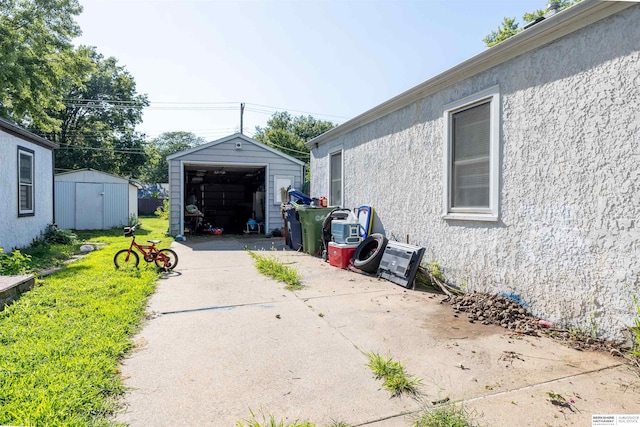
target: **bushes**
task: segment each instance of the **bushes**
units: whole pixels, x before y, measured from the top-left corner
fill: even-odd
[[[155,215],[164,220],[168,220],[169,216],[169,202],[167,198],[166,198],[164,199],[163,200],[163,205],[158,207],[155,211]]]
[[[22,254],[18,249],[9,254],[0,253],[0,270],[0,275],[15,275],[26,274],[31,268],[31,256]],[[3,250],[0,246],[0,252]]]

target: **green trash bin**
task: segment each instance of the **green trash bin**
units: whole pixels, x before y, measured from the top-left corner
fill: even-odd
[[[337,207],[316,208],[305,206],[297,206],[302,230],[302,240],[304,252],[315,256],[320,255],[322,248],[322,228],[323,222],[327,215]]]

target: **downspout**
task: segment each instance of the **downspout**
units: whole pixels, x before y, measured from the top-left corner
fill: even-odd
[[[52,224],[56,224],[55,200],[55,149],[51,149],[52,161]]]

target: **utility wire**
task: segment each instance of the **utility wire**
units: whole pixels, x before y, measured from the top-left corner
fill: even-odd
[[[239,110],[241,102],[186,102],[164,101],[149,101],[149,105],[145,105],[137,101],[122,100],[102,99],[91,99],[81,98],[79,99],[64,99],[63,102],[70,107],[103,108],[107,105],[112,108],[124,108],[141,107],[145,109],[172,110]],[[295,109],[251,103],[244,103],[248,106],[259,107],[250,109],[253,111],[268,114],[272,114],[273,112],[284,111],[293,112],[317,116],[331,117],[343,119],[349,119],[348,117],[321,113],[316,113]]]
[[[60,147],[57,149],[68,150],[76,150],[74,149],[83,150],[88,150],[108,152],[116,153],[131,154],[138,154],[142,155],[147,154],[143,151],[135,150],[122,150],[103,148],[94,147],[76,146],[68,146],[64,147]]]

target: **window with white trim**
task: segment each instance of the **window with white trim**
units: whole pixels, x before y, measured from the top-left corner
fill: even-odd
[[[330,184],[330,193],[329,204],[332,206],[342,206],[343,202],[343,173],[342,150],[330,153],[330,172],[329,176]]]
[[[448,105],[445,109],[444,117],[446,126],[445,187],[444,192],[445,218],[454,219],[498,221],[499,171],[499,116],[500,110],[499,91],[497,86]]]
[[[34,151],[22,147],[18,147],[18,215],[23,216],[34,215]]]
[[[293,188],[294,182],[294,176],[288,176],[274,175],[274,193],[273,204],[278,205],[284,201],[288,199],[288,190]]]

